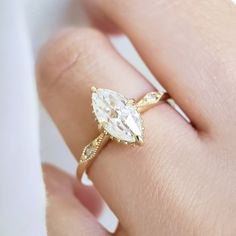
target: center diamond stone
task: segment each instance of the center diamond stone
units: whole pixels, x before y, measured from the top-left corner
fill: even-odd
[[[140,114],[133,105],[129,104],[129,100],[121,94],[111,90],[107,89],[96,89],[92,94],[92,102],[93,110],[98,121],[107,132],[113,137],[124,142],[133,143],[137,142],[143,139],[143,135],[142,120]]]

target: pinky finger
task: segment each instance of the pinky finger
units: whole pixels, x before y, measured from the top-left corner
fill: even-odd
[[[76,235],[85,236],[110,236],[111,234],[99,224],[96,218],[81,202],[76,195],[74,186],[75,187],[74,183],[75,179],[63,172],[51,166],[44,165],[44,174],[47,191],[47,226],[48,236],[78,236]],[[93,196],[87,196],[88,198],[96,200]]]

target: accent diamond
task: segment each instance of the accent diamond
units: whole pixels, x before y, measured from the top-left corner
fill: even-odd
[[[86,156],[89,158],[93,156],[94,154],[95,156],[96,150],[96,145],[95,147],[92,143],[87,146],[85,151],[84,154]]]
[[[113,137],[121,141],[131,143],[139,142],[141,143],[143,139],[143,135],[142,120],[140,114],[132,104],[130,104],[128,99],[119,93],[108,89],[96,89],[92,94],[92,104],[95,115],[99,123],[101,124],[105,131],[109,133]]]

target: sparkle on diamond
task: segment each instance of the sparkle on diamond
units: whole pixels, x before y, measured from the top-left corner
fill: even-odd
[[[132,143],[136,142],[136,136],[143,137],[142,122],[140,115],[135,108],[135,107],[128,103],[128,99],[122,95],[114,91],[106,89],[98,89],[92,93],[92,103],[94,112],[98,122],[102,124],[104,129],[112,136],[119,140],[127,142]]]

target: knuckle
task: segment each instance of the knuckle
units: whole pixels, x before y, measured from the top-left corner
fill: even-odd
[[[97,46],[101,41],[104,37],[101,33],[95,30],[91,29],[69,29],[59,35],[54,39],[45,45],[42,49],[39,55],[37,65],[37,81],[39,93],[41,97],[43,97],[62,80],[69,71],[73,71],[75,67],[77,71],[84,67],[88,67],[88,64],[91,64],[94,59],[94,53],[99,47]]]

